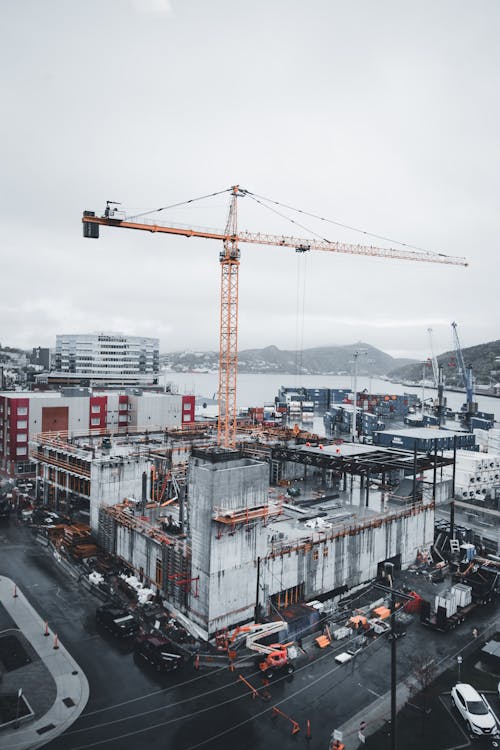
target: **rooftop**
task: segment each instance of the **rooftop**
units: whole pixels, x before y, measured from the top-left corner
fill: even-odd
[[[386,434],[404,437],[413,437],[417,439],[430,439],[447,438],[454,434],[463,434],[463,431],[459,429],[442,429],[434,427],[424,427],[422,428],[414,428],[394,430],[387,429],[380,431],[375,431],[379,434]]]

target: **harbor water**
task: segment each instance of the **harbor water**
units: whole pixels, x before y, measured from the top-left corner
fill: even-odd
[[[353,388],[352,379],[349,375],[310,375],[298,377],[294,375],[272,373],[274,374],[239,374],[237,388],[237,404],[239,408],[258,406],[273,403],[280,386],[318,388]],[[160,380],[162,385],[171,384],[173,389],[181,395],[192,394],[209,398],[217,398],[218,384],[218,376],[216,372],[202,373],[188,372],[190,373],[164,372]],[[357,379],[357,392],[367,390],[371,393],[392,394],[415,393],[419,398],[423,395],[421,386],[407,386],[380,379],[360,375]],[[500,399],[486,396],[477,396],[478,409],[483,412],[494,413],[496,422],[500,422]],[[448,407],[456,411],[460,409],[465,400],[465,393],[445,392]],[[437,390],[429,388],[425,388],[425,398],[437,398]]]

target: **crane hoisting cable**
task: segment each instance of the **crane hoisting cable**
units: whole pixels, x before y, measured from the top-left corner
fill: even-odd
[[[317,235],[315,240],[286,235],[275,235],[257,232],[239,231],[237,223],[237,198],[247,195],[256,199],[256,195],[235,185],[231,188],[170,206],[178,206],[230,191],[231,201],[225,230],[201,230],[172,223],[168,224],[147,217],[154,212],[147,212],[127,217],[125,213],[118,212],[113,202],[108,202],[103,216],[97,216],[93,211],[83,211],[83,237],[98,239],[100,226],[105,226],[189,237],[196,237],[221,241],[224,248],[220,251],[221,274],[219,375],[219,393],[218,444],[227,447],[234,447],[236,439],[236,391],[238,356],[238,282],[240,259],[239,243],[244,243],[292,248],[299,252],[314,250],[346,254],[465,266],[469,265],[465,259],[426,251],[421,249],[411,250],[407,246],[397,249],[330,241]],[[163,211],[170,207],[166,206],[155,211]]]

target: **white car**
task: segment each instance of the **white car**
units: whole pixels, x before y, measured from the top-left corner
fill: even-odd
[[[452,705],[454,705],[465,721],[468,729],[474,734],[479,735],[495,735],[497,732],[497,726],[496,721],[493,715],[483,699],[475,689],[471,685],[463,683],[457,683],[451,690]]]

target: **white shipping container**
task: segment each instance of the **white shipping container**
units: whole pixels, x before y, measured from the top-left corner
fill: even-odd
[[[457,610],[456,600],[453,594],[450,591],[446,596],[442,596],[436,595],[435,600],[435,610],[437,611],[438,607],[443,607],[446,612],[446,617],[449,617],[455,614]]]
[[[454,596],[458,607],[466,607],[471,603],[472,599],[472,588],[463,584],[458,584],[452,587],[451,592]]]

